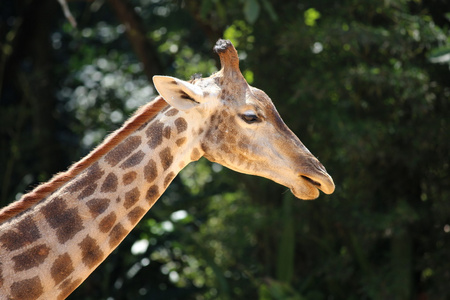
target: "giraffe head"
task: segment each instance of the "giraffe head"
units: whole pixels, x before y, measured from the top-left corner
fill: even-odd
[[[219,55],[222,69],[208,78],[197,78],[187,82],[176,78],[164,76],[155,76],[153,80],[156,88],[162,97],[172,106],[187,113],[191,111],[197,111],[202,118],[197,121],[203,124],[198,131],[198,142],[206,158],[239,172],[268,178],[289,188],[296,197],[303,199],[316,199],[319,195],[319,189],[328,194],[332,193],[335,187],[332,179],[323,166],[302,143],[296,135],[285,125],[269,97],[261,90],[249,85],[244,78],[239,69],[239,60],[236,49],[229,41],[219,40],[214,48],[215,52]]]

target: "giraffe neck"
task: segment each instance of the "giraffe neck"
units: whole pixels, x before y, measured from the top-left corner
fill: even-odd
[[[8,295],[10,299],[63,299],[68,295],[112,252],[156,201],[181,169],[191,161],[199,159],[202,154],[198,136],[202,131],[198,120],[202,118],[194,112],[186,113],[167,107],[147,123],[131,133],[119,144],[71,180],[44,199],[20,214],[0,225],[0,294]]]

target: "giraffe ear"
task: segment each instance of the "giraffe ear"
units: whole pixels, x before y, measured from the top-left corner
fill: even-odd
[[[153,76],[153,82],[157,91],[164,99],[168,103],[172,106],[178,109],[183,110],[187,110],[203,102],[203,91],[198,87],[191,84],[187,82],[173,77],[167,76]]]

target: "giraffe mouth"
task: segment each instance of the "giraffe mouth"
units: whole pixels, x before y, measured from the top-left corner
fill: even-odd
[[[310,183],[318,188],[322,187],[321,186],[321,184],[319,182],[315,181],[312,179],[306,176],[302,175],[300,177],[304,179],[306,181]]]
[[[326,173],[321,173],[313,175],[315,177],[311,177],[306,175],[300,175],[300,177],[306,190],[307,197],[310,199],[317,198],[319,195],[319,189],[326,194],[330,194],[334,192],[335,186],[333,181],[330,176]]]
[[[299,178],[301,178],[301,184],[296,186],[291,187],[291,191],[297,198],[305,200],[310,200],[315,199],[319,197],[319,190],[323,191],[324,193],[329,194],[334,191],[334,184],[331,180],[327,181],[328,178],[323,178],[324,180],[320,180],[322,177],[317,177],[320,181],[312,179],[311,177],[304,175],[299,175]]]

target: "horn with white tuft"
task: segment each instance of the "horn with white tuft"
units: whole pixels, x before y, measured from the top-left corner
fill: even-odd
[[[238,54],[234,46],[229,40],[219,39],[213,49],[215,53],[216,53],[220,56],[221,70],[225,78],[234,78],[239,79],[244,78],[240,71],[239,66],[239,59]]]

